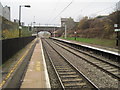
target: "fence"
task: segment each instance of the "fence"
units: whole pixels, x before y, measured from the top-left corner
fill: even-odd
[[[20,50],[23,48],[29,43],[36,38],[34,37],[36,36],[31,36],[33,37],[26,37],[18,38],[8,39],[2,40],[2,63],[5,63],[8,59],[14,55]]]

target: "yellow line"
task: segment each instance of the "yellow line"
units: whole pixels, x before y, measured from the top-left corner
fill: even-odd
[[[3,80],[1,84],[0,82],[0,87],[1,87],[5,84],[5,80]]]
[[[15,70],[20,63],[21,62],[22,62],[24,57],[26,56],[29,51],[28,49],[24,54],[18,61],[10,71],[5,78],[0,84],[0,88],[3,87],[3,86],[9,78],[11,75]],[[29,48],[31,48],[35,42],[37,40],[35,40],[32,45],[31,44]]]

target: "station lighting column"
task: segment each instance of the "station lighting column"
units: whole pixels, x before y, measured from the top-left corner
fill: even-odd
[[[21,37],[21,28],[22,30],[21,23],[21,7],[25,7],[30,8],[30,5],[20,5],[19,8],[19,37]]]

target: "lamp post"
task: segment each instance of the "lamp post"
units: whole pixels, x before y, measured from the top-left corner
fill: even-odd
[[[55,37],[55,24],[54,26],[54,39]]]
[[[26,7],[30,8],[30,5],[20,5],[19,8],[19,37],[21,37],[21,28],[22,30],[21,23],[21,7]]]
[[[76,30],[74,33],[75,35],[75,41],[76,39],[76,32],[77,34]]]
[[[64,22],[63,24],[65,28],[65,38],[67,38],[67,26]]]

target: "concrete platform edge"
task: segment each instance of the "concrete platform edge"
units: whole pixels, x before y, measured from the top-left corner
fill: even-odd
[[[46,87],[50,89],[51,88],[50,83],[49,77],[46,65],[45,59],[44,55],[43,46],[41,39],[38,40],[41,42],[39,42],[41,45],[42,55],[43,59],[43,63],[45,71],[45,75],[46,83]]]

